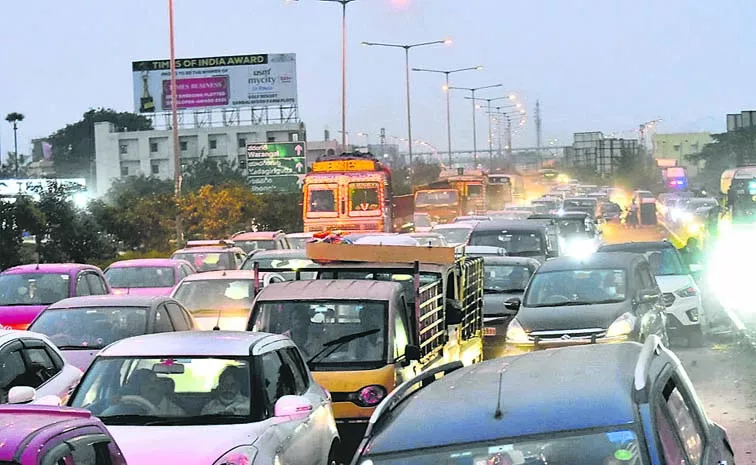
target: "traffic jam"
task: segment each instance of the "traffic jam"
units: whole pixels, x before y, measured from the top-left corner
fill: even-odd
[[[235,465],[256,463],[301,465],[340,464],[569,465],[734,464],[737,446],[707,411],[678,353],[706,346],[710,331],[743,323],[732,308],[745,305],[747,287],[733,270],[717,269],[716,247],[706,262],[701,251],[712,222],[718,200],[703,193],[627,191],[611,186],[586,185],[550,168],[526,175],[458,168],[443,171],[437,181],[414,189],[412,196],[392,196],[390,170],[369,154],[321,156],[304,179],[303,232],[248,231],[226,238],[191,240],[169,257],[118,261],[103,270],[88,264],[33,264],[9,268],[0,275],[0,414],[0,464],[112,464],[169,463]],[[737,217],[754,212],[726,185]],[[721,282],[729,301],[724,306],[711,280]],[[737,172],[727,181],[737,185]]]

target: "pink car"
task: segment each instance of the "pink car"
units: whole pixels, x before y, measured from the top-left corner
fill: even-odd
[[[118,445],[100,420],[96,418],[87,410],[65,407],[32,405],[0,406],[0,430],[2,437],[0,444],[0,463],[24,465],[53,464],[108,463],[114,465],[126,465],[126,461]]]
[[[188,261],[175,259],[134,259],[119,261],[111,264],[104,272],[115,294],[121,294],[151,296],[169,296],[174,288],[184,277],[198,272]]]
[[[34,264],[12,267],[0,273],[0,329],[12,329],[25,330],[38,314],[51,304],[68,297],[111,294],[111,289],[101,270],[95,266],[69,263],[70,264]]]

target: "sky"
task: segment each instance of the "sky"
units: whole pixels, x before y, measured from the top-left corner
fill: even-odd
[[[726,114],[756,108],[755,93],[756,8],[752,0],[356,0],[348,6],[348,130],[354,143],[364,143],[358,132],[371,134],[374,143],[381,127],[394,137],[407,136],[404,61],[402,50],[360,46],[361,41],[412,43],[452,38],[453,44],[415,49],[411,53],[412,67],[448,69],[482,65],[486,69],[452,75],[452,86],[473,87],[502,83],[502,88],[479,92],[481,97],[495,98],[514,91],[528,112],[526,125],[514,140],[513,147],[535,147],[534,108],[537,99],[541,102],[544,142],[557,137],[560,145],[571,143],[573,132],[600,131],[631,136],[640,123],[659,118],[658,132],[699,131],[723,132]],[[168,58],[167,0],[34,0],[2,3],[0,21],[4,39],[0,51],[0,114],[18,111],[26,116],[19,129],[19,152],[28,152],[31,138],[42,137],[79,119],[88,108],[109,107],[121,111],[133,110],[131,61]],[[307,127],[309,140],[322,140],[325,127],[335,139],[340,128],[341,66],[340,6],[314,0],[176,0],[176,53],[179,58],[256,53],[297,53],[300,116]],[[442,74],[412,73],[413,138],[427,141],[443,150],[446,146],[446,125]],[[454,149],[472,149],[472,108],[464,93],[452,92],[452,134]],[[12,132],[9,124],[0,120],[0,151],[12,150]],[[486,114],[478,111],[478,145],[487,144]]]

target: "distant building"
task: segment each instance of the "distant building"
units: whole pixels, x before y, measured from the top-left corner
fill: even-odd
[[[726,120],[727,132],[735,131],[740,129],[756,127],[756,111],[745,110],[739,113],[729,114],[726,115]]]
[[[601,176],[611,176],[615,174],[619,166],[622,156],[639,157],[639,151],[638,140],[634,139],[610,138],[605,138],[602,132],[583,132],[573,134],[573,146],[565,148],[564,154],[565,162],[568,166],[587,168],[591,169]]]
[[[115,179],[137,175],[153,176],[166,179],[172,179],[174,175],[172,132],[168,129],[128,132],[118,132],[110,122],[95,123],[96,183],[94,187],[97,196],[106,193]],[[259,142],[293,142],[306,140],[305,125],[299,122],[284,122],[279,124],[247,125],[202,126],[179,129],[180,159],[183,168],[203,158],[232,162],[239,166],[239,159],[244,160],[246,156],[247,144]]]
[[[699,153],[705,145],[712,142],[711,134],[707,132],[696,132],[692,133],[657,133],[652,136],[653,154],[654,158],[660,166],[678,166],[686,168],[688,172],[688,176],[695,177],[698,173],[700,166],[686,159],[687,156]]]

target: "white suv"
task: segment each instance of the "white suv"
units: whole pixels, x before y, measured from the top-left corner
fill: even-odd
[[[600,248],[598,252],[614,252],[619,251],[641,253],[647,258],[655,275],[659,287],[663,294],[662,299],[666,307],[667,325],[670,336],[681,336],[686,338],[689,347],[697,347],[703,344],[702,322],[704,318],[701,292],[689,270],[684,264],[677,249],[670,243],[666,241],[658,242],[637,242],[605,245]]]

